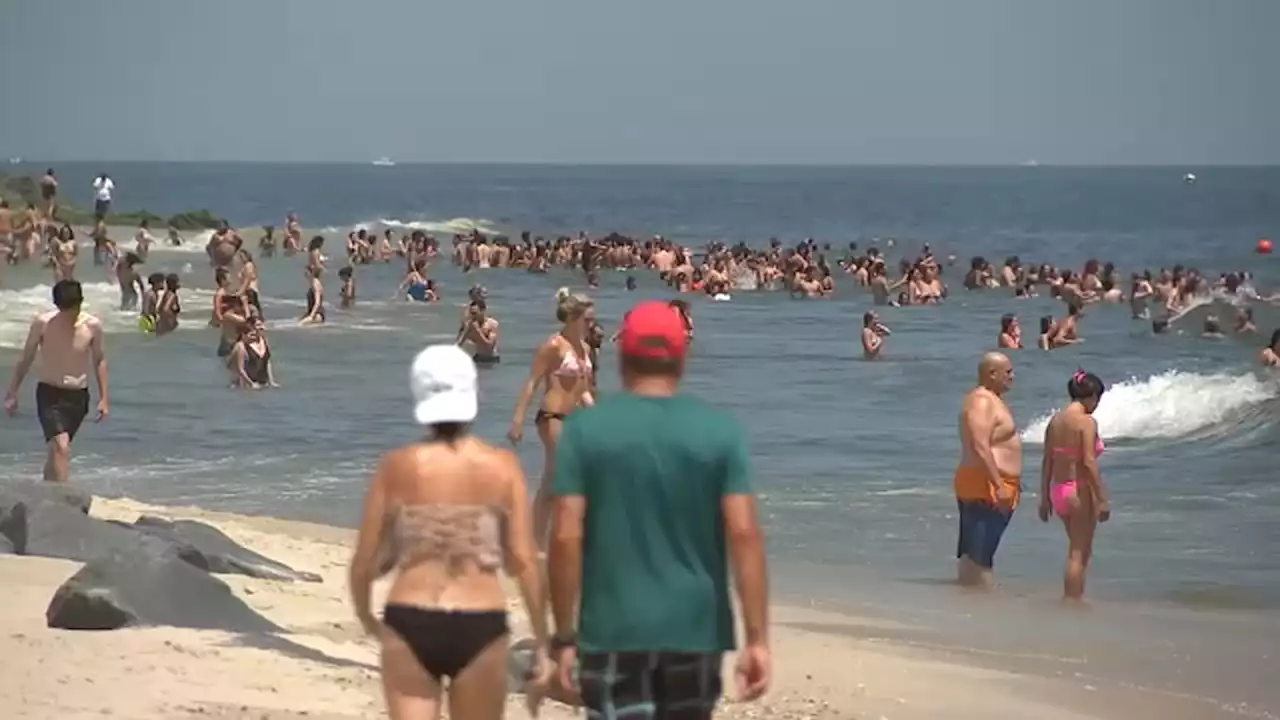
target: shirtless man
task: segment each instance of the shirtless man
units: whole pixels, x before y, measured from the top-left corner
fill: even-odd
[[[1066,316],[1055,322],[1049,333],[1049,343],[1051,347],[1058,347],[1079,342],[1077,326],[1081,305],[1073,302],[1068,304],[1068,312]]]
[[[215,270],[229,267],[242,244],[242,240],[236,231],[224,220],[220,220],[217,228],[210,238],[206,247],[206,251]]]
[[[57,200],[58,182],[53,169],[49,167],[40,182],[42,200],[44,201],[44,216],[51,221],[56,219],[56,215],[58,208]]]
[[[487,305],[484,299],[478,298],[472,301],[469,310],[469,314],[458,334],[457,344],[471,343],[473,351],[473,360],[478,367],[491,367],[501,362],[498,351],[499,333],[499,320],[487,315]]]
[[[990,352],[983,355],[979,365],[977,386],[965,396],[959,417],[959,433],[962,455],[953,480],[959,511],[959,538],[957,548],[959,582],[964,586],[991,586],[994,558],[1002,536],[1012,516],[1020,495],[1021,444],[1013,416],[1001,397],[1011,386],[1014,376],[1011,361],[1002,353]]]
[[[4,401],[4,408],[10,416],[15,415],[18,407],[17,392],[39,353],[41,362],[36,393],[37,414],[44,433],[48,452],[43,476],[46,481],[65,482],[68,476],[71,443],[90,409],[87,368],[92,365],[99,393],[95,422],[103,420],[109,413],[107,364],[103,344],[103,328],[99,319],[80,310],[83,298],[80,282],[62,279],[53,286],[52,294],[56,310],[40,314],[31,325],[22,355],[13,373]]]
[[[884,337],[891,334],[890,330],[882,324],[876,312],[869,311],[864,314],[863,318],[864,326],[861,332],[861,338],[864,360],[872,360],[877,359],[884,345]]]
[[[0,197],[0,266],[7,262],[11,264],[17,263],[16,250],[14,243],[12,212],[7,201]]]

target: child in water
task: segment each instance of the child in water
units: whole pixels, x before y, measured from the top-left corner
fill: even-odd
[[[338,271],[338,275],[341,281],[340,294],[340,306],[344,309],[350,309],[354,304],[356,296],[356,288],[352,266],[345,266]]]

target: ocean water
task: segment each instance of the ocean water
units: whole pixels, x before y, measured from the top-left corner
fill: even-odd
[[[1251,269],[1265,294],[1280,285],[1280,259],[1253,254],[1256,239],[1280,236],[1280,168],[776,168],[111,164],[58,167],[65,195],[87,206],[89,178],[106,170],[117,182],[117,205],[165,214],[205,206],[227,217],[256,243],[255,224],[280,224],[286,212],[296,210],[307,228],[326,228],[334,257],[347,227],[423,227],[439,234],[475,226],[508,232],[660,234],[684,242],[818,238],[838,258],[849,242],[876,243],[894,260],[930,242],[936,254],[960,258],[945,277],[953,292],[943,306],[879,309],[892,332],[883,362],[862,362],[856,337],[870,297],[845,280],[834,299],[798,301],[777,293],[738,292],[728,304],[693,300],[698,336],[685,387],[735,411],[749,432],[777,590],[784,597],[887,613],[910,621],[925,645],[944,637],[1006,658],[1035,657],[1051,674],[1124,675],[1129,681],[1194,696],[1207,712],[1270,718],[1280,703],[1264,677],[1280,668],[1280,485],[1276,481],[1280,379],[1255,368],[1254,356],[1280,318],[1280,308],[1257,307],[1261,337],[1207,341],[1194,332],[1155,336],[1123,306],[1088,308],[1076,347],[1012,352],[1017,378],[1008,400],[1024,431],[1026,482],[1035,487],[1043,422],[1065,399],[1065,380],[1078,366],[1094,371],[1112,385],[1096,415],[1109,448],[1100,464],[1113,493],[1113,519],[1101,529],[1088,591],[1096,603],[1089,613],[1063,613],[1056,607],[1065,542],[1060,525],[1038,523],[1030,496],[1007,533],[996,567],[1006,591],[979,601],[954,589],[955,507],[951,489],[959,399],[974,381],[978,356],[994,346],[1000,314],[1016,311],[1031,339],[1039,316],[1063,311],[1051,298],[1017,300],[1004,291],[966,292],[959,282],[971,255],[1080,266],[1089,257],[1115,262],[1123,273],[1183,263],[1209,272]],[[444,262],[433,267],[447,301],[427,308],[390,297],[401,277],[399,264],[359,267],[360,306],[319,328],[296,328],[305,289],[299,258],[260,261],[279,392],[232,393],[214,356],[216,335],[205,327],[212,280],[199,243],[185,251],[155,253],[147,268],[185,271],[184,328],[159,341],[136,332],[132,319],[112,311],[118,295],[98,268],[82,271],[92,310],[108,321],[113,405],[109,421],[85,429],[75,443],[74,477],[98,493],[354,525],[369,471],[380,450],[414,437],[406,386],[407,362],[424,343],[452,340],[467,286],[474,280],[489,286],[491,312],[502,321],[502,366],[483,374],[479,434],[500,441],[534,347],[555,330],[552,296],[557,286],[583,287],[579,274],[485,270],[468,279]],[[6,380],[32,313],[49,306],[47,271],[25,268],[0,274],[0,365]],[[0,420],[0,477],[37,477],[43,453],[28,381],[19,418]],[[631,302],[671,293],[642,271],[637,292],[625,292],[622,273],[605,273],[596,313],[609,332]],[[519,452],[531,479],[540,475],[541,450],[530,429]],[[616,389],[613,353],[605,347],[602,385]]]

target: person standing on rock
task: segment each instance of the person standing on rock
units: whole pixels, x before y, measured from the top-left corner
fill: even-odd
[[[115,186],[113,181],[107,174],[103,173],[94,179],[93,186],[95,192],[94,215],[96,220],[100,221],[104,221],[110,211],[110,207],[112,202],[112,195]]]
[[[42,199],[44,203],[44,217],[49,221],[55,220],[58,208],[57,200],[58,184],[53,168],[48,168],[40,183]]]
[[[737,652],[736,673],[740,700],[755,700],[767,690],[771,675],[766,562],[743,431],[731,416],[694,397],[678,392],[689,339],[680,311],[661,301],[644,301],[626,315],[618,339],[623,392],[603,396],[593,407],[579,408],[564,420],[556,452],[552,485],[553,515],[548,570],[556,634],[553,639],[561,687],[579,690],[589,717],[601,719],[710,718],[722,693],[721,657],[736,645],[728,573],[731,565],[743,616],[745,646]]]
[[[108,371],[104,348],[102,323],[98,318],[81,311],[83,295],[81,284],[74,280],[62,280],[53,285],[52,294],[56,310],[40,314],[31,324],[22,355],[13,373],[4,401],[5,410],[12,417],[18,408],[17,392],[39,353],[41,361],[38,382],[35,393],[37,412],[47,445],[48,452],[43,474],[45,481],[66,482],[69,473],[70,445],[90,409],[87,368],[92,365],[99,393],[95,422],[105,419],[109,412]]]

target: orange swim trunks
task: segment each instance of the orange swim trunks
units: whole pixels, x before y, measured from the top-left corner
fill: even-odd
[[[970,502],[977,501],[985,501],[994,506],[1000,504],[988,480],[986,468],[963,465],[959,465],[956,469],[953,480],[954,491],[958,500]],[[1001,481],[1004,487],[1009,489],[1012,494],[1012,500],[1011,507],[1016,507],[1020,497],[1021,485],[1019,476],[1002,476]]]

